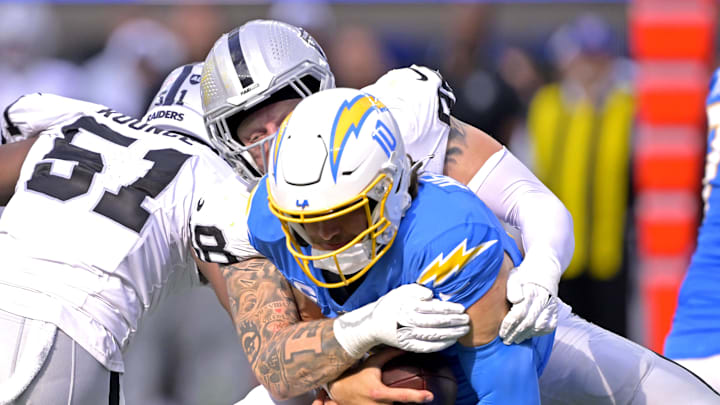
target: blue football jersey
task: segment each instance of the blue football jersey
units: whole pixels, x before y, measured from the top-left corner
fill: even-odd
[[[718,165],[720,161],[720,139],[717,135],[720,124],[720,68],[713,75],[707,100],[708,134],[705,175],[703,181],[704,218],[698,234],[697,245],[680,291],[678,304],[671,331],[666,340],[664,353],[671,358],[697,358],[720,354],[720,188],[720,179],[718,175]]]
[[[504,257],[502,252],[506,252],[517,265],[522,257],[513,239],[505,232],[497,219],[481,201],[463,185],[448,177],[437,175],[423,175],[420,179],[418,196],[414,199],[401,224],[393,245],[368,272],[357,289],[342,305],[330,298],[328,289],[315,285],[305,274],[287,249],[285,236],[278,221],[268,209],[266,181],[261,181],[252,198],[248,221],[251,243],[262,254],[270,259],[294,286],[317,302],[325,316],[333,317],[372,302],[398,286],[417,282],[433,290],[436,298],[460,303],[467,308],[484,295],[495,281]],[[322,271],[313,267],[311,262],[309,267],[316,278],[323,280]],[[310,255],[310,247],[303,247],[303,252]]]
[[[448,177],[437,175],[422,175],[419,182],[418,192],[402,221],[393,245],[366,274],[355,291],[341,304],[332,300],[328,289],[317,286],[304,273],[286,247],[286,239],[279,222],[269,211],[266,181],[261,181],[251,200],[248,221],[251,244],[276,265],[293,286],[315,301],[326,317],[334,317],[374,301],[389,291],[403,284],[418,283],[426,286],[433,291],[436,298],[459,303],[467,308],[482,297],[496,281],[506,252],[517,266],[522,259],[516,244],[489,209],[465,186]],[[532,360],[525,366],[533,377],[539,376],[549,358],[555,333],[522,342]],[[472,387],[477,387],[476,377],[461,371],[459,366],[454,369],[462,388],[458,398],[463,398],[462,403],[477,403],[477,398],[467,380],[473,380]],[[446,355],[455,357],[463,351],[471,363],[477,358],[490,357],[484,354],[470,353],[457,344],[446,351]],[[504,369],[517,358],[506,358],[494,356],[494,366],[487,369]],[[323,280],[321,271],[313,267],[311,261],[310,270],[317,279]],[[497,338],[494,344],[502,350],[506,348]],[[311,248],[305,247],[302,253],[309,254]],[[482,395],[496,388],[490,386]]]

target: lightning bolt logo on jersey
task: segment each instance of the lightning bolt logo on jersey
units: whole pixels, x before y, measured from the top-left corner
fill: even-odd
[[[467,239],[464,239],[460,244],[447,255],[440,253],[421,273],[417,281],[419,283],[429,287],[438,286],[442,284],[449,279],[469,262],[495,244],[498,240],[491,240],[480,244],[469,249],[467,247]]]

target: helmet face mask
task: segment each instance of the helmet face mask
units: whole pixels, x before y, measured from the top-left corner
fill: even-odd
[[[253,112],[275,102],[295,98],[303,98],[321,90],[334,87],[334,79],[322,49],[304,30],[278,21],[254,20],[224,35],[217,41],[207,58],[202,78],[202,95],[206,126],[214,146],[242,177],[254,184],[263,175],[264,162],[255,162],[249,151],[254,148],[267,147],[275,135],[251,144],[244,144],[237,138],[236,131],[238,124]]]
[[[358,90],[346,89],[333,89],[313,95],[302,101],[280,127],[271,152],[271,163],[267,180],[270,210],[280,221],[286,235],[287,247],[305,273],[318,285],[328,288],[342,287],[361,278],[391,247],[403,216],[410,203],[409,187],[410,169],[398,128],[388,109],[379,101]],[[316,268],[328,270],[339,275],[341,281],[333,283],[324,282],[310,269],[309,262]],[[323,235],[313,229],[335,221],[333,231]],[[341,237],[334,234],[337,227],[342,228]],[[354,224],[354,232],[348,233],[349,224]],[[327,239],[318,241],[318,235]]]

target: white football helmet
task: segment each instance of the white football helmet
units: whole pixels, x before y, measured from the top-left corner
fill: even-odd
[[[143,122],[158,128],[181,132],[190,136],[211,147],[203,119],[200,89],[200,81],[203,67],[203,63],[194,63],[178,67],[167,76],[143,118]]]
[[[234,29],[217,40],[206,59],[202,79],[202,98],[208,132],[213,145],[244,179],[252,183],[257,182],[263,174],[259,167],[267,167],[266,162],[255,162],[248,151],[252,148],[259,147],[265,152],[272,142],[273,135],[246,146],[238,140],[235,132],[240,122],[253,111],[275,102],[295,98],[305,97],[321,90],[334,87],[334,77],[331,72],[324,53],[315,40],[303,29],[278,21],[254,20]]]
[[[370,95],[354,89],[336,88],[312,95],[302,101],[281,125],[271,151],[270,164],[267,178],[270,209],[280,220],[287,239],[287,247],[310,279],[320,286],[328,288],[342,287],[360,278],[390,247],[397,233],[401,219],[412,201],[409,192],[411,168],[398,127],[387,107]],[[304,225],[338,218],[358,209],[364,210],[368,225],[365,230],[339,249],[328,251],[311,248],[310,254],[303,253],[303,248],[311,243]],[[339,274],[341,281],[330,284],[320,280],[309,270],[308,261],[313,261],[313,266]]]

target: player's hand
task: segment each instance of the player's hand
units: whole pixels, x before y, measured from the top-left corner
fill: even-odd
[[[381,378],[382,368],[386,362],[404,352],[396,349],[385,349],[364,361],[359,368],[350,371],[329,385],[330,396],[321,402],[316,401],[313,405],[334,405],[338,404],[347,405],[362,405],[404,403],[420,403],[432,401],[433,395],[430,391],[401,388],[392,388],[383,384]]]
[[[499,334],[505,344],[519,343],[529,338],[546,334],[551,332],[557,327],[558,313],[557,298],[553,296],[547,288],[536,283],[526,280],[523,276],[523,271],[515,268],[510,271],[507,283],[507,299],[513,304],[510,310],[503,320]]]
[[[357,359],[377,344],[383,344],[409,351],[424,353],[442,350],[454,344],[456,340],[469,332],[469,316],[464,313],[465,309],[461,304],[433,299],[432,290],[418,284],[407,284],[399,287],[389,292],[374,302],[340,316],[334,321],[333,328],[336,339],[348,353]]]

